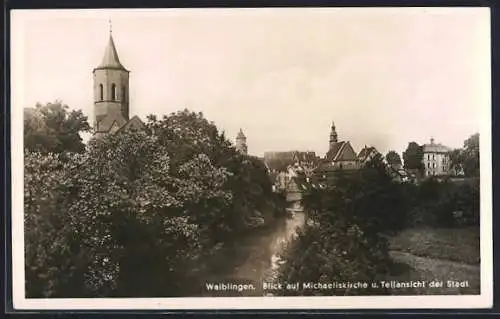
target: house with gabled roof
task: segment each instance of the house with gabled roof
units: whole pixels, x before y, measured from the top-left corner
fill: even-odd
[[[320,159],[315,152],[305,151],[287,151],[285,152],[266,152],[264,155],[264,161],[270,175],[273,179],[274,187],[275,191],[286,191],[288,185],[297,174],[304,174],[308,176],[312,175],[314,170],[320,161]]]
[[[304,194],[312,189],[317,187],[317,183],[315,182],[313,177],[310,177],[303,173],[298,172],[292,177],[287,185],[285,193],[286,193],[286,199],[288,203],[289,208],[293,211],[303,211],[303,201]]]
[[[365,146],[359,153],[357,157],[358,157],[358,161],[361,166],[365,165],[368,162],[373,159],[376,155],[380,154],[376,149],[375,147],[371,146],[366,146],[365,144]]]

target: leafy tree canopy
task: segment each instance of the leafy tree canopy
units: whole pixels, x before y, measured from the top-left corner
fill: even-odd
[[[402,164],[402,161],[400,156],[396,151],[390,150],[386,155],[385,157],[388,164],[393,165],[398,165]]]
[[[250,229],[258,219],[270,220],[282,201],[271,189],[271,184],[264,165],[259,159],[240,154],[217,128],[200,114],[184,111],[161,118],[149,117],[146,131],[126,131],[90,141],[85,152],[68,154],[62,163],[57,155],[25,151],[28,165],[25,174],[26,195],[25,202],[27,241],[27,269],[29,269],[29,296],[144,296],[149,297],[191,294],[202,285],[194,284],[210,264],[206,261],[217,252],[217,242],[230,242],[244,230]],[[51,289],[47,282],[53,282]]]
[[[464,147],[460,149],[455,149],[450,152],[450,158],[451,168],[457,173],[463,173],[467,176],[471,177],[475,177],[479,176],[479,133],[477,133],[472,135],[464,141]]]
[[[412,169],[422,171],[424,167],[423,166],[423,150],[421,146],[415,142],[410,142],[407,148],[403,153],[404,167],[407,169]]]
[[[471,135],[468,139],[464,141],[464,160],[463,158],[464,171],[467,176],[479,176],[479,133]]]
[[[81,110],[74,110],[70,111],[68,106],[59,101],[43,105],[38,103],[34,108],[24,108],[24,147],[29,150],[47,153],[78,152],[84,151],[85,146],[80,135],[81,132],[86,132],[90,131],[90,126],[87,121],[87,117],[83,115]]]
[[[387,241],[379,234],[388,233],[401,228],[404,217],[406,198],[402,185],[393,182],[388,174],[380,154],[368,162],[366,166],[357,173],[339,179],[335,187],[327,189],[313,189],[304,197],[304,205],[310,221],[286,250],[284,256],[285,262],[280,271],[279,277],[281,281],[292,282],[373,281],[381,274],[385,273],[389,264]],[[383,289],[370,287],[366,289],[347,289],[304,291],[297,292],[308,295],[357,295],[381,293]],[[285,291],[286,295],[295,292]]]

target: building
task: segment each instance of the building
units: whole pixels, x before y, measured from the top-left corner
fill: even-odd
[[[109,40],[102,61],[93,71],[94,111],[93,127],[95,137],[100,137],[104,135],[130,129],[145,129],[144,123],[136,116],[129,118],[129,112],[130,108],[129,101],[129,72],[120,61],[111,31],[110,29]]]
[[[243,154],[247,154],[248,152],[247,142],[246,137],[243,132],[241,128],[237,135],[236,140],[236,149]]]
[[[338,169],[350,170],[359,168],[358,156],[351,145],[349,141],[338,141],[336,129],[334,123],[332,123],[330,137],[329,145],[329,149],[325,156],[324,163],[331,168]]]
[[[329,149],[325,156],[315,168],[312,176],[315,181],[313,188],[318,188],[331,187],[335,185],[337,180],[340,176],[351,174],[358,171],[361,166],[357,154],[351,145],[349,141],[339,141],[334,122],[333,124],[332,122],[329,143]]]
[[[264,155],[264,162],[273,181],[275,191],[286,191],[289,187],[289,185],[298,174],[302,174],[307,177],[311,176],[321,159],[314,152],[306,151],[288,151],[284,152],[266,152]]]
[[[436,144],[432,137],[429,144],[424,144],[422,147],[423,154],[424,174],[426,177],[431,176],[436,176],[449,175],[451,171],[450,155],[451,149],[441,144]]]
[[[408,170],[404,169],[401,164],[397,164],[389,165],[391,164],[386,164],[387,169],[388,173],[394,181],[402,183],[415,183],[417,180],[417,175],[413,173]]]
[[[377,155],[380,154],[376,149],[375,147],[371,146],[369,147],[365,145],[365,147],[359,152],[358,157],[358,161],[361,167],[362,166],[363,166],[371,160]]]
[[[312,169],[319,163],[320,159],[314,152],[306,151],[288,151],[284,152],[265,152],[264,157],[264,161],[268,170],[272,172],[287,171],[290,167],[306,171]]]

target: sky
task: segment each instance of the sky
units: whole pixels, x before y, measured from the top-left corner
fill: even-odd
[[[331,122],[335,123],[340,140],[350,141],[356,151],[369,144],[385,154],[389,150],[404,151],[409,142],[426,143],[431,139],[450,147],[461,147],[468,136],[484,129],[484,114],[489,114],[491,106],[490,69],[490,25],[489,8],[321,8],[267,9],[91,10],[25,10],[12,12],[12,107],[17,110],[60,99],[72,109],[81,109],[92,123],[93,109],[92,70],[101,62],[109,35],[109,19],[112,23],[113,36],[121,62],[130,72],[130,113],[144,119],[149,114],[162,115],[184,109],[200,112],[233,140],[240,128],[246,134],[249,154],[259,156],[268,151],[309,150],[322,156],[327,152]]]

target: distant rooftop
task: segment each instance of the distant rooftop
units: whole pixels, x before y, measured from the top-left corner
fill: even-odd
[[[424,153],[447,153],[451,151],[451,148],[448,147],[439,143],[436,144],[434,139],[432,137],[429,144],[424,144],[422,147]]]

